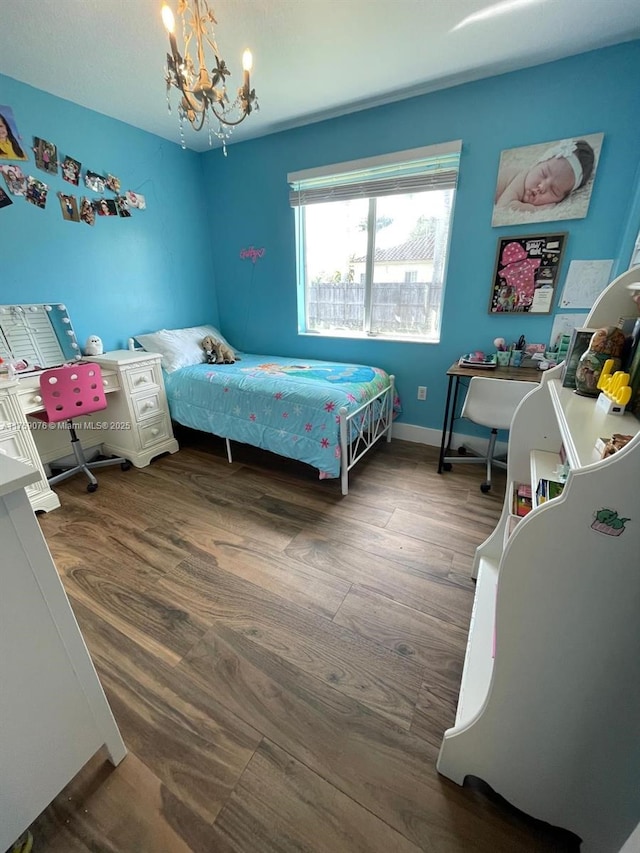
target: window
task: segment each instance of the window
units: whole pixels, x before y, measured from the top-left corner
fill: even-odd
[[[385,337],[400,340],[439,341],[444,281],[461,145],[460,141],[291,174],[290,201],[295,210],[298,284],[298,326],[300,332],[333,335]]]

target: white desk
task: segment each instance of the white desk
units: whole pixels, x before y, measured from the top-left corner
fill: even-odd
[[[154,457],[166,452],[174,453],[179,449],[173,434],[160,364],[160,356],[152,353],[120,350],[85,359],[98,363],[101,367],[108,408],[77,420],[79,438],[85,450],[102,447],[102,453],[127,457],[135,467],[146,467]],[[38,373],[21,375],[17,380],[0,379],[0,453],[29,464],[40,473],[39,479],[25,488],[34,510],[51,511],[60,505],[59,499],[47,482],[46,465],[71,454],[68,432],[65,428],[48,427],[28,415],[42,410]]]

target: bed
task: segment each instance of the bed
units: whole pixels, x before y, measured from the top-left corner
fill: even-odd
[[[212,335],[228,345],[216,327],[202,326],[179,330],[166,330],[148,335],[139,335],[130,341],[130,347],[137,341],[145,350],[161,353],[166,392],[172,419],[181,425],[220,436],[226,440],[228,459],[232,461],[231,441],[242,442],[309,464],[318,470],[320,478],[340,478],[342,494],[348,494],[349,471],[381,438],[391,441],[391,428],[394,416],[400,412],[400,402],[395,392],[394,377],[380,368],[364,365],[254,354],[235,351],[238,360],[233,364],[206,364],[200,342],[205,335]]]

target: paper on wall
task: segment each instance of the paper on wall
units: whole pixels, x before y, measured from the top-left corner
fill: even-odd
[[[609,282],[613,260],[590,260],[584,261],[572,260],[569,266],[563,291],[560,302],[560,306],[566,308],[583,308],[590,309],[597,298]]]
[[[561,335],[566,334],[571,335],[573,328],[584,328],[588,315],[587,313],[566,313],[555,315],[550,338],[550,346],[557,346],[560,340]]]

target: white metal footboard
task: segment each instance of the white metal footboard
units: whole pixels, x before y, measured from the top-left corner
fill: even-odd
[[[343,496],[348,494],[348,472],[359,460],[382,436],[386,435],[387,441],[391,442],[391,429],[393,420],[394,386],[395,376],[389,375],[389,387],[384,389],[357,409],[349,412],[344,407],[339,410],[340,422],[341,466],[341,488]]]

